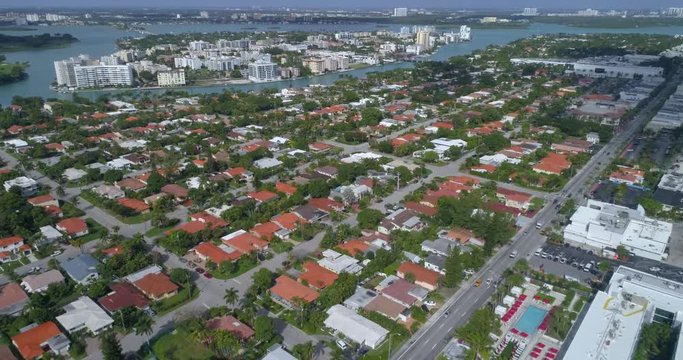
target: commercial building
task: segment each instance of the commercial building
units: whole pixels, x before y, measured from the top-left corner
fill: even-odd
[[[655,131],[659,131],[665,129],[673,130],[683,125],[683,85],[679,85],[676,90],[665,102],[658,112],[647,125],[646,128]]]
[[[681,321],[683,317],[683,284],[633,269],[621,266],[614,273],[606,290],[597,292],[563,359],[572,360],[617,360],[634,358],[634,354],[643,326],[650,323],[661,323],[672,327],[677,340],[673,358],[678,359],[683,358],[683,344],[681,344]]]
[[[157,74],[157,79],[158,85],[162,87],[171,86],[182,86],[186,84],[185,71],[182,69],[175,69],[177,70],[163,71],[159,71]]]
[[[76,81],[76,88],[83,88],[108,87],[123,86],[133,86],[133,72],[129,65],[75,65],[74,70]]]
[[[646,217],[642,208],[635,210],[629,208],[593,200],[588,200],[587,206],[580,206],[571,218],[571,222],[564,230],[564,237],[566,241],[574,243],[582,247],[601,252],[606,256],[615,256],[617,246],[623,246],[634,255],[656,260],[662,260],[667,258],[667,248],[672,232],[672,224]]]
[[[278,67],[274,62],[260,60],[255,62],[248,65],[248,72],[249,80],[256,82],[262,82],[275,81],[280,80],[280,75]]]
[[[379,325],[371,321],[352,310],[341,305],[335,305],[327,310],[328,318],[323,322],[327,328],[331,329],[333,333],[342,335],[346,338],[359,344],[375,349],[388,337],[388,331]]]

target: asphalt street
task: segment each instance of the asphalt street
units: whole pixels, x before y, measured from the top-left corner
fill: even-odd
[[[480,278],[496,278],[506,269],[514,265],[517,260],[509,257],[510,253],[515,250],[520,254],[530,254],[545,243],[545,239],[534,227],[534,223],[539,222],[544,225],[549,223],[557,215],[558,211],[553,203],[549,202],[542,210],[538,212],[531,223],[512,238],[510,244],[504,247],[474,276],[469,279],[427,322],[420,330],[393,355],[393,359],[400,360],[423,359],[432,359],[436,358],[452,335],[452,330],[464,324],[475,310],[482,307],[494,289],[483,287],[478,288],[471,286],[474,280]],[[664,100],[681,81],[680,71],[668,82],[666,87],[641,110],[611,141],[591,158],[587,163],[566,185],[560,196],[564,199],[572,197],[578,204],[582,202],[593,177],[597,176],[613,159],[620,151],[642,128],[651,118]]]

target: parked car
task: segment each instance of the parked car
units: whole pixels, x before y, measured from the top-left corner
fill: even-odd
[[[347,348],[348,346],[343,340],[339,339],[337,340],[336,341],[336,345],[342,350],[348,349]]]
[[[478,279],[474,282],[474,286],[477,287],[479,287],[481,285],[482,281],[481,277],[480,279]]]
[[[195,268],[195,272],[200,273],[198,274],[202,274],[206,271],[202,268],[199,267]]]
[[[63,253],[63,251],[61,250],[56,250],[49,256],[53,257],[57,256]]]
[[[654,272],[660,272],[661,270],[661,268],[654,266],[652,267],[651,268],[650,266],[649,271]]]
[[[509,256],[511,258],[515,258],[517,256],[518,252],[519,251],[515,250],[511,252]]]

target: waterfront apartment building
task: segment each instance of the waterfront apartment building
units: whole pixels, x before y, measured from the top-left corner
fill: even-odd
[[[248,65],[248,75],[250,80],[256,82],[263,82],[280,80],[281,79],[278,67],[276,63],[260,60],[255,62]]]
[[[76,88],[83,88],[108,87],[119,86],[133,86],[133,73],[131,68],[127,65],[74,65],[74,70],[76,81]]]
[[[407,17],[408,13],[408,9],[404,7],[400,8],[394,8],[394,11],[393,16],[396,17]]]
[[[417,31],[415,44],[426,50],[431,49],[432,45],[431,39],[430,32],[425,30]]]
[[[74,68],[75,64],[73,60],[60,60],[54,62],[54,65],[56,77],[56,81],[58,86],[72,87],[76,87],[76,77]]]
[[[157,72],[157,79],[158,85],[162,87],[175,86],[182,86],[186,84],[185,71],[182,69],[175,69],[177,70],[161,71]]]

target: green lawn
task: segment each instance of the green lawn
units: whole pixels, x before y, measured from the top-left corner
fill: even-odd
[[[290,251],[294,246],[292,243],[283,241],[277,241],[279,242],[274,242],[270,244],[270,248],[274,251],[279,254],[281,253]]]
[[[140,214],[132,216],[122,216],[114,212],[110,208],[105,207],[101,199],[94,194],[87,191],[85,191],[80,194],[80,197],[92,204],[104,210],[109,214],[113,216],[125,224],[138,224],[143,223],[151,219],[152,213],[150,212],[146,214]]]
[[[238,267],[235,272],[227,273],[222,272],[218,269],[209,272],[217,279],[226,280],[234,278],[239,276],[249,271],[257,266],[259,262],[238,261]]]
[[[156,227],[154,227],[146,232],[145,235],[146,236],[151,238],[156,237],[163,234],[163,232],[164,232],[171,229],[175,227],[175,225],[171,226],[165,227],[162,228]]]
[[[153,343],[152,347],[157,358],[161,360],[200,360],[213,358],[214,356],[210,350],[203,346],[198,344],[191,340],[191,336],[186,332],[181,330],[177,330],[163,336]]]
[[[89,233],[86,235],[76,239],[78,243],[84,244],[91,241],[95,240],[100,239],[108,234],[108,230],[100,224],[94,220],[90,218],[86,218],[85,220],[88,226]]]
[[[4,272],[9,273],[10,273],[15,269],[22,266],[26,265],[30,263],[30,260],[24,256],[22,256],[22,257],[15,261],[11,261],[0,266]]]
[[[162,300],[154,304],[153,308],[159,317],[160,316],[173,310],[189,302],[198,296],[200,291],[194,285],[192,288],[193,290],[191,295],[187,288],[182,288],[176,295]]]

